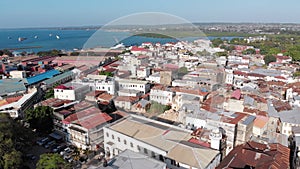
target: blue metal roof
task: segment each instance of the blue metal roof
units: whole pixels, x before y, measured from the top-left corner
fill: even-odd
[[[242,122],[242,124],[247,125],[248,125],[256,119],[256,117],[251,115],[250,115],[244,120],[246,121]]]
[[[44,80],[49,79],[56,75],[60,74],[61,73],[57,70],[54,69],[34,76],[27,78],[27,80],[29,85],[40,82]]]

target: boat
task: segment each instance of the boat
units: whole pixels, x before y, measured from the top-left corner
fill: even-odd
[[[110,48],[111,49],[120,49],[125,48],[125,45],[123,43],[119,43],[121,44],[118,44]]]
[[[20,42],[26,40],[28,38],[23,37],[19,37],[18,40]]]
[[[50,33],[49,36],[50,37],[53,35]]]
[[[36,39],[39,37],[37,35],[33,37]]]
[[[56,35],[56,38],[59,39],[60,39],[60,36]]]

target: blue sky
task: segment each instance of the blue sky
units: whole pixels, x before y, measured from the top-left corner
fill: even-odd
[[[106,0],[21,0],[0,0],[0,28],[41,27],[68,26],[102,25],[120,17],[139,12],[164,12],[184,18],[192,22],[271,22],[294,23],[300,23],[300,1],[298,0],[237,0]]]

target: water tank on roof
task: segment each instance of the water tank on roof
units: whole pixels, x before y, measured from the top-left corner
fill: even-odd
[[[217,128],[215,129],[213,129],[210,134],[209,137],[211,141],[211,148],[213,149],[220,150],[220,146],[222,137],[222,135],[219,129]]]

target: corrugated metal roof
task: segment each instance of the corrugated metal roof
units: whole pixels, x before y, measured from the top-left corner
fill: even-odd
[[[44,80],[49,79],[56,75],[60,74],[61,73],[57,70],[54,69],[49,71],[30,77],[27,78],[28,83],[29,85],[40,82]]]
[[[24,82],[28,82],[24,79],[2,79],[4,80],[0,80],[0,94],[12,93],[21,91],[25,91],[26,89],[25,84],[24,86]]]
[[[53,77],[44,81],[45,84],[52,84],[56,82],[69,76],[70,76],[70,77],[74,75],[75,74],[71,71],[66,71],[68,72],[65,72],[59,75]]]
[[[242,124],[247,125],[248,125],[255,120],[256,117],[254,116],[249,115],[242,123]]]

